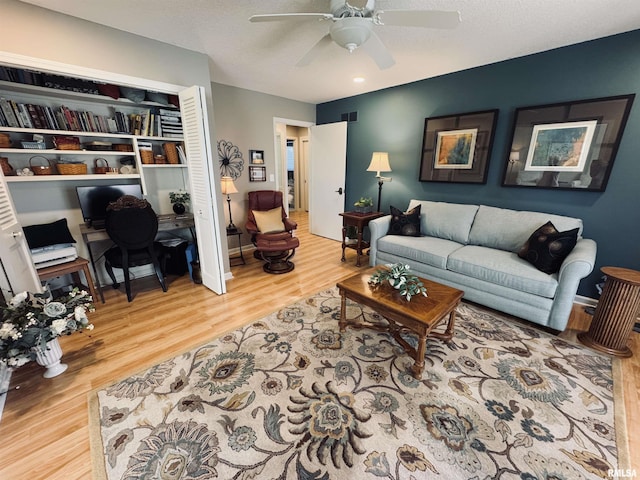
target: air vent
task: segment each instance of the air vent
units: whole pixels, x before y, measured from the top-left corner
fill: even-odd
[[[358,113],[359,112],[355,111],[354,112],[342,113],[341,116],[340,120],[342,121],[353,122],[357,122],[358,118]]]

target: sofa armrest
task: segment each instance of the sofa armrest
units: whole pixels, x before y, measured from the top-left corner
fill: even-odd
[[[596,242],[590,239],[579,239],[576,245],[570,254],[565,259],[560,268],[558,275],[558,285],[554,301],[549,318],[548,326],[554,329],[561,331],[565,329],[570,315],[580,281],[591,273],[594,270],[597,248]]]
[[[388,216],[381,217],[371,220],[368,224],[370,235],[370,239],[369,262],[370,266],[376,266],[377,244],[378,239],[386,235],[389,229],[391,219],[391,215],[386,215]]]

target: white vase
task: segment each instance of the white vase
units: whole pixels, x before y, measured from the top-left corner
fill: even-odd
[[[68,368],[68,365],[61,363],[62,351],[57,338],[55,338],[47,342],[45,350],[39,347],[35,347],[36,358],[36,362],[47,369],[42,376],[46,378],[51,378],[61,374]]]

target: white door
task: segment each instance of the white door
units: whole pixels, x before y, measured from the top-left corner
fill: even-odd
[[[15,210],[4,177],[0,176],[0,287],[4,297],[7,301],[16,294],[23,291],[38,292],[42,291],[41,285],[26,242],[22,228],[18,222]]]
[[[330,124],[320,125],[310,127],[309,194],[309,225],[310,233],[339,241],[342,241],[342,218],[338,215],[344,211],[344,195],[346,168],[346,156],[347,122],[339,122]]]
[[[192,204],[193,208],[198,250],[203,283],[208,288],[219,294],[226,293],[226,288],[218,213],[218,209],[214,207],[215,199],[219,197],[213,171],[214,157],[209,134],[204,88],[195,86],[182,91],[179,95],[189,176],[189,180]]]

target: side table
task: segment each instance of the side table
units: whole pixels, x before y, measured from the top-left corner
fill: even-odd
[[[356,266],[361,266],[360,258],[364,249],[368,248],[369,244],[363,240],[363,229],[367,226],[370,221],[383,216],[387,214],[381,212],[361,213],[351,211],[340,213],[343,218],[342,239],[342,254],[341,261],[346,262],[345,253],[345,248],[355,249],[357,252]],[[357,241],[353,244],[346,244],[346,232],[348,226],[353,226],[357,228]]]
[[[239,248],[239,256],[229,257],[230,262],[230,266],[245,265],[245,261],[242,250],[242,245],[241,241],[242,231],[236,228],[237,229],[227,229],[227,238],[237,236]],[[231,262],[237,260],[239,261],[231,265]]]
[[[604,287],[588,332],[583,332],[578,335],[579,340],[584,344],[598,351],[608,354],[621,357],[629,357],[634,354],[628,346],[628,341],[640,309],[640,272],[628,269],[616,267],[604,267],[600,269],[607,277]]]
[[[38,275],[40,280],[46,280],[67,274],[71,274],[76,284],[81,284],[78,272],[83,271],[89,292],[92,297],[94,304],[97,300],[97,296],[93,280],[88,267],[89,261],[81,257],[77,257],[75,260],[61,264],[45,267],[37,270]]]

